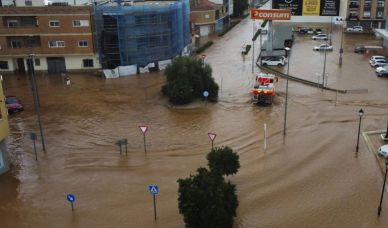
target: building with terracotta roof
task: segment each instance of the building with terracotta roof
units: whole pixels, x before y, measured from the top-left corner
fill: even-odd
[[[221,32],[224,28],[228,26],[230,21],[230,14],[233,12],[230,8],[229,0],[213,0],[217,2],[206,0],[190,0],[190,20],[191,24],[192,32],[201,36],[207,36],[214,33]],[[223,4],[216,4],[221,3]]]

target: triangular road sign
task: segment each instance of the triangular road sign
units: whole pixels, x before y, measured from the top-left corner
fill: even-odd
[[[211,141],[214,141],[215,137],[216,139],[216,134],[212,133],[208,133],[208,135]]]
[[[139,126],[139,127],[143,134],[145,134],[147,132],[148,128],[148,126]]]

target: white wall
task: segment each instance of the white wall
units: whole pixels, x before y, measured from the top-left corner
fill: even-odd
[[[45,5],[44,2],[45,4],[44,0],[32,0],[32,6],[43,6]],[[16,6],[26,6],[25,4],[25,0],[16,0]]]
[[[66,67],[67,70],[73,70],[86,69],[84,70],[90,69],[94,69],[101,68],[97,55],[92,55],[88,56],[67,56],[65,57]],[[83,59],[93,59],[93,67],[83,67]],[[46,68],[47,70],[47,66],[46,64]]]

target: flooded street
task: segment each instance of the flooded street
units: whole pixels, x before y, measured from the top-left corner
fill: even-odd
[[[359,153],[355,156],[358,125],[358,110],[363,107],[362,131],[385,129],[388,118],[387,78],[377,78],[368,63],[369,55],[353,54],[354,45],[372,43],[382,44],[372,36],[345,34],[343,67],[338,66],[340,32],[335,26],[333,41],[334,51],[327,54],[328,87],[342,89],[368,89],[368,94],[338,94],[313,87],[290,81],[288,98],[287,134],[283,138],[285,79],[280,78],[276,86],[277,96],[273,106],[263,107],[252,105],[249,90],[254,86],[254,76],[251,72],[251,51],[244,62],[240,57],[241,44],[252,42],[252,21],[246,18],[206,51],[206,62],[212,66],[214,78],[220,86],[219,102],[205,104],[200,101],[181,107],[172,106],[160,92],[165,80],[162,72],[107,80],[91,75],[70,74],[72,85],[65,88],[61,76],[45,75],[39,77],[39,91],[43,126],[47,151],[45,155],[38,140],[38,159],[36,163],[30,133],[39,131],[35,114],[28,76],[4,76],[4,90],[7,95],[17,95],[25,105],[24,111],[10,117],[11,134],[8,139],[9,155],[14,169],[0,177],[0,227],[184,227],[183,219],[178,210],[177,179],[187,177],[199,167],[206,166],[206,156],[211,147],[207,132],[216,133],[215,146],[231,146],[240,156],[241,168],[235,176],[228,178],[236,185],[239,202],[235,227],[388,227],[388,196],[384,199],[381,217],[376,217],[383,179],[383,174],[375,158],[361,137]],[[308,37],[296,36],[290,60],[290,75],[314,81],[318,80],[316,73],[323,70],[323,52],[313,52],[312,47],[321,44]],[[148,192],[148,184],[158,184],[160,193],[157,197],[158,220],[154,222],[152,197]],[[120,155],[116,140],[128,138],[128,156]],[[149,126],[146,136],[147,153],[144,152],[143,137],[138,125]],[[74,213],[66,199],[68,192],[76,196]],[[268,128],[268,148],[264,151],[264,123]]]

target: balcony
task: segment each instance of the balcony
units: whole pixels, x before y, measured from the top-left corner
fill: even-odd
[[[357,3],[350,3],[349,5],[349,9],[358,9],[359,8],[359,4]]]
[[[359,20],[359,19],[358,15],[349,15],[347,19],[347,20],[354,21],[355,19],[355,21]]]
[[[8,36],[7,38],[6,36],[7,46],[10,49],[35,48],[39,48],[41,47],[41,43],[40,36]]]
[[[38,26],[38,21],[36,17],[34,16],[3,16],[2,19],[3,23],[3,27],[12,29],[13,28],[33,28]]]

